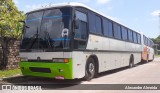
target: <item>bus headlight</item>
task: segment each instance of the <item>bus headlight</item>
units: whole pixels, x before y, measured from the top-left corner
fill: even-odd
[[[23,61],[28,61],[28,58],[22,57],[24,58],[20,58],[21,63]]]
[[[57,58],[59,59],[55,58],[57,59],[53,58],[52,61],[53,62],[61,62],[68,63],[69,61],[69,59],[65,58]]]

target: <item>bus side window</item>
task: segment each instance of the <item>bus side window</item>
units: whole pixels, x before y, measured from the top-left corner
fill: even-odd
[[[96,19],[95,21],[96,17],[94,13],[89,12],[88,14],[89,18],[88,16],[89,20],[89,31],[93,33],[96,33],[96,22],[95,24]]]
[[[96,33],[98,34],[102,34],[102,25],[101,22],[102,24],[101,19],[99,16],[96,16]]]
[[[139,34],[137,34],[138,40],[138,44],[141,44],[141,35]]]
[[[137,43],[137,33],[135,32],[133,32],[133,39],[134,43]]]
[[[104,35],[109,37],[113,37],[112,22],[107,19],[104,18],[103,21],[103,25]]]
[[[114,30],[113,28],[114,32],[114,37],[117,39],[121,39],[121,28],[119,24],[115,23],[113,25]]]
[[[76,10],[75,12],[76,18],[74,19],[79,20],[79,25],[78,23],[79,27],[77,28],[75,28],[74,43],[74,48],[77,49],[85,49],[86,45],[87,33],[87,15],[84,13]]]
[[[122,26],[122,38],[124,41],[128,41],[127,33],[127,29],[126,28]]]
[[[130,30],[128,30],[128,38],[130,42],[133,42],[133,32]]]

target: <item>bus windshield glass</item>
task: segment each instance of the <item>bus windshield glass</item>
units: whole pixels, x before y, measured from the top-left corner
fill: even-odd
[[[21,44],[21,50],[38,50],[51,51],[61,49],[69,49],[70,47],[70,33],[71,31],[69,29],[70,25],[71,13],[71,8],[67,7],[62,7],[64,8],[57,8],[44,10],[38,11],[33,12],[26,14],[26,18],[25,23],[23,36]]]

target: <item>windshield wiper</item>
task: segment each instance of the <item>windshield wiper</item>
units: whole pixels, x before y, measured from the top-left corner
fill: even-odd
[[[54,45],[54,41],[52,41],[52,39],[50,37],[49,33],[46,31],[44,31],[46,37],[45,37],[47,40],[48,44],[52,49]]]
[[[47,30],[47,24],[46,26],[46,30],[44,31],[45,37],[47,40],[48,44],[50,47],[51,48],[55,48],[55,44],[54,46],[55,41],[50,38],[50,35],[48,31]]]
[[[28,47],[27,49],[26,47],[27,50],[32,48],[35,42],[38,38],[39,34],[38,33],[38,28],[37,26],[37,31],[31,38],[31,42]],[[34,39],[34,37],[35,37],[35,38]],[[32,40],[32,38],[33,38],[33,39]]]

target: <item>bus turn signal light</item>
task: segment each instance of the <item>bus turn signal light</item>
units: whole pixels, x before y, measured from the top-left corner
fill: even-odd
[[[69,62],[69,59],[65,58],[60,58],[56,59],[54,58],[53,57],[52,62],[56,62],[67,63]]]
[[[64,59],[64,63],[68,63],[69,61],[69,59]]]

